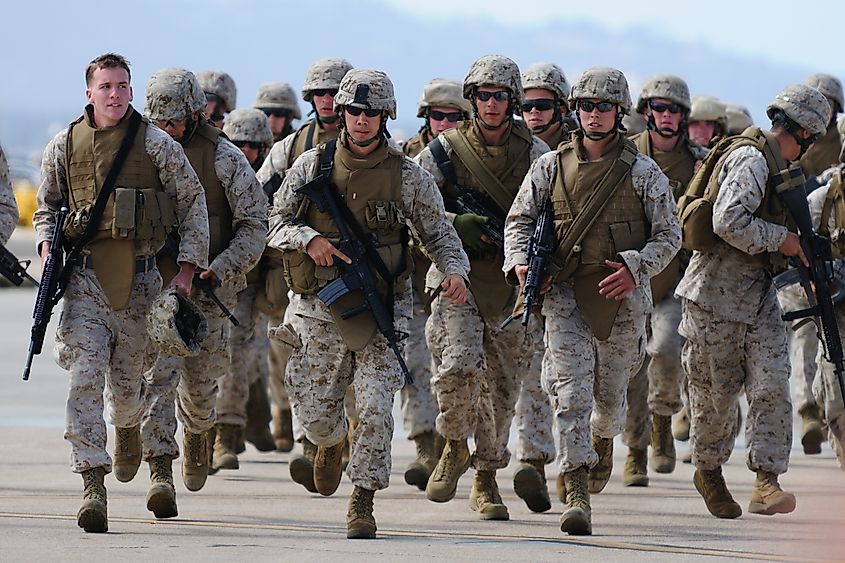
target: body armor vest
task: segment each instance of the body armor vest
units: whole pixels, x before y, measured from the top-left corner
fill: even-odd
[[[339,129],[329,130],[321,127],[316,117],[315,117],[301,124],[295,133],[287,165],[289,169],[298,157],[308,150],[315,147],[337,138],[339,133]]]
[[[647,129],[631,138],[639,152],[653,159],[668,178],[673,195],[676,201],[685,193],[688,183],[693,177],[697,160],[690,150],[687,139],[683,137],[679,138],[673,151],[665,152],[653,148],[650,133]]]
[[[845,257],[845,182],[843,182],[843,168],[841,164],[834,173],[830,180],[830,184],[823,204],[818,232],[831,238],[833,258],[838,259]],[[832,212],[834,215],[834,229],[830,232],[829,221]]]
[[[402,147],[403,153],[410,158],[416,157],[427,145],[430,140],[425,126],[423,126],[416,135],[406,141]]]
[[[842,149],[842,139],[835,122],[833,125],[829,127],[824,135],[820,137],[800,160],[799,164],[804,172],[805,176],[809,178],[817,176],[832,166],[838,163]]]

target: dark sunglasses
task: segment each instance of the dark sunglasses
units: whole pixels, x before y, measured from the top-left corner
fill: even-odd
[[[368,117],[372,118],[380,115],[382,110],[376,109],[365,109],[354,106],[344,106],[346,112],[353,116],[359,116],[362,112]]]
[[[259,150],[264,147],[263,143],[251,141],[236,140],[231,142],[237,147],[240,148],[248,147],[254,150]]]
[[[433,110],[428,113],[430,118],[436,121],[441,121],[445,119],[452,123],[455,123],[461,120],[463,116],[462,116],[461,112],[447,112],[449,113]]]
[[[498,91],[494,92],[484,91],[476,91],[474,95],[480,100],[484,102],[488,101],[492,98],[499,102],[507,101],[510,97],[510,93],[507,91]]]
[[[269,109],[261,109],[268,117],[272,116],[273,117],[280,118],[287,117],[291,115],[291,111],[287,109],[277,108],[271,108],[273,109],[267,108]]]
[[[311,91],[312,96],[322,97],[328,94],[335,96],[339,90],[335,89],[316,89]]]
[[[551,110],[555,108],[555,101],[550,99],[534,99],[532,100],[527,100],[523,103],[521,107],[523,112],[527,113],[535,108],[539,111],[546,111]]]
[[[682,111],[682,107],[677,103],[673,102],[669,104],[655,102],[651,101],[653,102],[649,102],[649,108],[653,111],[658,113],[662,113],[668,111],[673,114],[677,114]]]
[[[593,102],[586,100],[578,100],[578,108],[586,112],[591,112],[595,109],[598,109],[599,112],[604,113],[611,111],[615,106],[616,104],[607,101],[597,102]]]

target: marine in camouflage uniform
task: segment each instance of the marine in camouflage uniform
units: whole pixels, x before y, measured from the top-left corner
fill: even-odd
[[[149,79],[146,90],[145,114],[182,145],[205,190],[210,229],[209,264],[200,277],[210,280],[217,296],[230,311],[235,307],[237,294],[246,287],[245,274],[255,266],[264,248],[267,229],[267,201],[244,154],[207,121],[202,111],[205,105],[204,95],[194,75],[185,69],[167,68],[156,72]],[[182,476],[187,489],[195,492],[203,487],[208,473],[209,459],[206,432],[215,427],[218,380],[224,377],[229,366],[228,345],[230,321],[206,295],[195,290],[192,298],[207,319],[209,336],[204,339],[196,356],[181,358],[161,352],[152,368],[144,375],[147,382],[144,398],[146,408],[142,429],[144,455],[153,469],[160,467],[160,459],[169,462],[180,454],[175,438],[177,417],[184,426]],[[218,422],[213,461],[215,467],[237,465],[237,459],[231,449],[234,426]],[[157,260],[164,272],[173,266],[171,257],[162,253]],[[175,516],[175,496],[172,510],[156,513],[157,518]]]
[[[204,110],[205,116],[211,124],[218,128],[222,128],[225,116],[236,108],[237,92],[235,82],[229,74],[219,71],[199,71],[196,76],[202,90],[206,96],[206,106]]]
[[[529,66],[521,76],[525,94],[521,109],[521,115],[534,134],[545,142],[553,151],[560,143],[568,140],[570,132],[577,129],[577,124],[570,116],[571,109],[567,103],[571,87],[565,75],[559,66],[551,63],[536,63]]]
[[[843,146],[842,138],[837,126],[837,117],[843,110],[845,103],[843,96],[843,88],[840,80],[833,76],[826,74],[813,74],[803,83],[819,90],[827,99],[832,111],[825,132],[801,158],[799,164],[808,180],[817,176],[823,172],[838,163]]]
[[[696,467],[694,482],[710,513],[720,518],[737,518],[742,510],[729,493],[720,469],[732,453],[735,402],[744,385],[749,407],[746,432],[748,468],[758,473],[748,511],[768,515],[793,511],[796,497],[781,490],[777,476],[787,471],[792,435],[792,407],[788,391],[789,363],[785,330],[770,273],[779,261],[778,255],[796,256],[806,262],[797,235],[789,229],[790,220],[775,191],[784,187],[772,179],[804,153],[816,137],[824,133],[830,116],[829,102],[816,90],[804,85],[793,85],[780,92],[766,109],[773,125],[771,133],[752,128],[745,134],[751,138],[735,143],[719,161],[710,180],[718,182],[718,192],[712,209],[714,241],[713,246],[696,249],[675,294],[683,299],[680,332],[687,340],[682,351],[682,364],[689,381],[692,460]]]
[[[508,511],[501,498],[495,478],[495,471],[506,467],[510,458],[507,444],[521,377],[529,367],[533,348],[532,337],[515,324],[500,330],[499,324],[513,305],[517,293],[501,278],[502,251],[482,239],[481,226],[490,219],[483,215],[462,213],[450,216],[471,260],[471,294],[466,304],[459,307],[448,306],[442,298],[435,299],[426,326],[426,337],[434,362],[435,373],[432,381],[440,411],[436,423],[437,430],[446,440],[446,445],[426,487],[427,498],[436,502],[446,502],[454,498],[459,477],[472,465],[476,470],[469,505],[483,519],[509,519]],[[518,66],[506,56],[485,56],[474,62],[463,81],[463,96],[473,104],[473,118],[442,134],[415,158],[422,167],[432,173],[447,202],[447,211],[459,211],[449,202],[465,190],[484,200],[491,215],[504,217],[530,164],[549,149],[543,141],[533,136],[524,122],[513,119],[513,114],[521,104],[523,91]],[[428,274],[428,288],[435,289],[443,275],[433,267]],[[477,450],[470,456],[466,439],[473,433]],[[450,164],[454,171],[452,179],[447,176]],[[538,484],[544,490],[546,481],[540,478]],[[442,154],[434,153],[441,146]]]
[[[688,135],[692,142],[702,147],[710,149],[721,137],[726,136],[727,126],[727,114],[725,104],[714,97],[708,96],[693,96],[691,100],[691,106],[687,120]]]
[[[5,244],[13,232],[18,221],[19,217],[17,205],[14,197],[7,158],[1,146],[0,148],[0,243]]]
[[[127,218],[110,199],[94,240],[86,246],[80,263],[73,265],[57,330],[55,354],[59,365],[71,374],[67,403],[65,437],[71,444],[71,469],[82,474],[85,485],[84,502],[78,514],[78,525],[91,533],[108,531],[104,475],[112,470],[112,459],[106,450],[107,433],[103,415],[105,390],[109,404],[108,415],[119,434],[117,452],[128,467],[119,480],[130,480],[140,463],[140,438],[137,431],[143,414],[142,374],[153,362],[156,352],[149,340],[145,324],[148,308],[161,289],[162,279],[153,259],[171,225],[160,220],[163,212],[179,221],[179,274],[166,280],[184,294],[190,290],[195,266],[205,267],[208,248],[208,219],[204,193],[195,173],[180,146],[167,135],[142,119],[131,150],[115,181],[116,190],[131,185],[138,193],[120,191],[121,201],[129,193],[133,202],[142,192],[147,202],[144,213],[135,214],[134,238],[116,238],[123,233],[111,230],[116,217]],[[79,219],[90,210],[132,119],[141,118],[129,103],[132,98],[128,63],[123,57],[109,53],[93,60],[86,71],[87,97],[90,103],[80,118],[56,135],[45,148],[34,220],[37,247],[43,260],[48,255],[58,209],[67,204],[71,213],[66,233],[72,240],[81,236]]]
[[[394,427],[392,415],[393,396],[402,385],[402,374],[385,337],[377,329],[368,311],[343,321],[339,315],[346,309],[360,305],[361,293],[348,294],[329,309],[314,293],[340,274],[337,264],[346,258],[332,243],[340,238],[333,220],[295,191],[313,179],[329,158],[325,152],[334,149],[329,176],[333,189],[341,193],[363,232],[378,232],[377,246],[391,276],[396,276],[394,315],[406,323],[411,313],[410,287],[407,281],[406,228],[413,228],[436,265],[447,274],[443,287],[456,304],[465,300],[469,265],[453,227],[447,222],[435,184],[427,173],[386,143],[386,121],[397,114],[392,82],[380,71],[354,69],[346,74],[333,101],[344,127],[338,141],[304,153],[287,172],[285,182],[275,196],[269,245],[285,253],[285,275],[294,294],[286,314],[287,323],[274,329],[271,336],[285,341],[294,351],[288,363],[285,383],[298,419],[302,422],[307,438],[318,446],[312,474],[316,490],[329,496],[337,489],[341,474],[341,450],[348,431],[343,406],[347,388],[353,387],[361,419],[353,434],[351,457],[346,470],[354,486],[347,516],[347,535],[351,538],[375,538],[376,526],[372,513],[374,491],[387,488],[391,466],[390,447]]]
[[[417,117],[425,120],[423,125],[415,135],[402,144],[402,151],[411,158],[416,157],[433,139],[446,130],[456,127],[460,121],[469,119],[471,107],[468,101],[463,98],[461,83],[454,80],[442,78],[435,78],[426,84],[417,107]]]
[[[273,136],[273,142],[279,142],[293,132],[292,121],[301,119],[301,113],[294,90],[288,83],[279,82],[260,84],[256,97],[254,107],[265,113]]]
[[[528,261],[526,248],[545,201],[551,202],[556,243],[553,265],[543,283],[546,292],[541,311],[545,321],[545,356],[543,362],[543,385],[553,401],[560,492],[566,497],[566,509],[561,518],[561,530],[572,535],[592,533],[589,493],[603,490],[612,469],[612,439],[623,430],[628,381],[639,369],[645,354],[646,319],[651,307],[650,278],[665,268],[680,248],[680,231],[667,178],[652,159],[640,153],[619,131],[623,114],[630,111],[631,102],[626,79],[619,70],[598,67],[586,70],[572,88],[569,100],[577,109],[581,129],[568,142],[536,161],[523,182],[508,215],[505,231],[506,258],[502,269],[511,283],[524,284]],[[589,230],[575,234],[570,227],[582,213],[597,217]],[[609,190],[603,208],[589,211],[588,198],[597,190]],[[562,247],[565,240],[573,250],[569,252]]]

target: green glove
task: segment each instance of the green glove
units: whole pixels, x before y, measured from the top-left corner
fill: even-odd
[[[482,230],[482,226],[488,222],[488,217],[472,214],[462,214],[455,217],[453,224],[458,234],[466,249],[476,252],[483,252],[490,245],[481,240]]]

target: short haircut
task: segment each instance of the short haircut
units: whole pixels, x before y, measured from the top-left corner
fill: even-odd
[[[97,57],[90,62],[87,67],[85,73],[86,85],[90,85],[90,82],[93,77],[93,73],[98,69],[111,68],[122,68],[126,70],[131,80],[131,72],[129,66],[129,61],[121,55],[114,53],[107,53]]]

